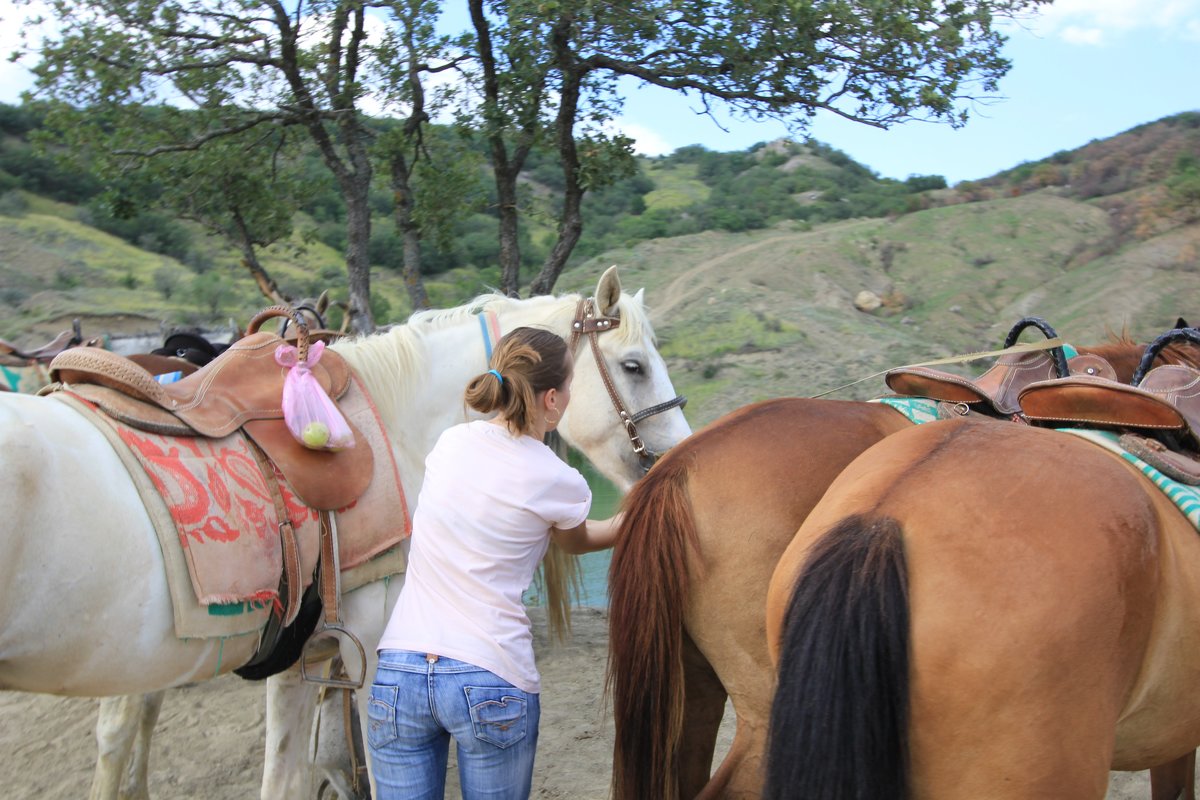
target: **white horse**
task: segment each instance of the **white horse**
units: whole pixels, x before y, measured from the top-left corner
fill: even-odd
[[[8,394],[0,398],[0,505],[7,513],[0,535],[0,690],[91,696],[143,695],[231,671],[251,658],[257,642],[241,636],[224,642],[177,639],[159,541],[128,472],[102,433],[70,407],[44,398]],[[593,300],[569,295],[518,300],[488,295],[455,310],[417,313],[403,327],[334,345],[365,385],[388,431],[406,497],[415,502],[423,477],[424,459],[443,430],[466,417],[461,395],[468,378],[484,370],[497,333],[528,325],[549,328],[571,340],[577,360],[571,402],[558,428],[563,438],[624,491],[643,473],[653,453],[671,447],[690,433],[650,327],[641,296],[623,294],[614,268],[602,275]],[[267,740],[262,798],[296,798],[306,790],[306,755],[316,692],[291,670],[268,681]],[[342,599],[342,620],[368,650],[364,666],[355,647],[343,642],[342,655],[352,673],[374,674],[375,648],[403,580],[397,575],[350,592]],[[99,723],[101,759],[112,774],[98,777],[92,789],[114,797],[138,727],[151,728],[158,708],[152,696],[105,704]],[[359,692],[360,719],[365,721],[366,692]],[[587,307],[591,316],[577,320],[577,312]]]

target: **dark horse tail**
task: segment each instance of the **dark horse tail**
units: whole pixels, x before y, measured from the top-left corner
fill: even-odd
[[[687,548],[698,548],[697,531],[687,491],[689,460],[672,453],[656,465],[629,493],[622,504],[625,514],[618,532],[609,574],[609,609],[610,647],[606,683],[612,699],[615,733],[612,787],[615,800],[643,800],[647,798],[674,798],[677,794],[678,747],[682,733],[684,707],[683,666],[683,617],[688,593]]]
[[[831,800],[903,800],[908,797],[909,623],[906,564],[901,529],[895,519],[852,516],[838,523],[814,544],[790,599],[781,636],[778,681],[769,728],[766,798],[797,798]]]

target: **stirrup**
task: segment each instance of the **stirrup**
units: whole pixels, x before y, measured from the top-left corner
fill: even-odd
[[[301,673],[303,681],[320,685],[340,688],[355,689],[361,689],[365,682],[367,667],[367,661],[364,647],[356,636],[340,624],[332,623],[326,623],[324,627],[313,634],[305,644],[301,656]],[[305,657],[313,646],[322,639],[332,638],[336,640],[338,635],[344,636],[356,646],[360,659],[360,669],[357,681],[350,677],[338,678],[332,675],[328,677],[308,672],[308,663]],[[343,658],[343,671],[345,662]]]

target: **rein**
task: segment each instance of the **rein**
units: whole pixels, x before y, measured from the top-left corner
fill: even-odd
[[[600,349],[598,338],[600,333],[617,329],[622,321],[617,317],[607,317],[596,314],[595,298],[589,297],[579,301],[571,328],[570,350],[574,354],[580,338],[584,336],[589,337],[595,363],[611,401],[619,417],[635,453],[639,458],[644,472],[648,471],[663,453],[648,450],[637,429],[636,423],[655,415],[677,408],[683,408],[687,401],[686,397],[678,395],[671,399],[631,414],[619,394],[612,379]]]

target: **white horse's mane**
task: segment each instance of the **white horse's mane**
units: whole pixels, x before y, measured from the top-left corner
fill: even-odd
[[[406,322],[372,334],[339,342],[332,346],[360,376],[369,381],[371,396],[380,407],[401,408],[416,389],[427,362],[426,336],[430,333],[459,325],[485,311],[501,315],[516,309],[528,311],[544,306],[548,311],[539,326],[566,330],[581,296],[577,294],[556,296],[546,295],[525,299],[512,298],[498,294],[482,294],[465,304],[453,308],[417,311]],[[653,335],[645,309],[623,293],[617,303],[621,324],[616,330],[615,338],[625,344],[639,342],[647,330]]]

